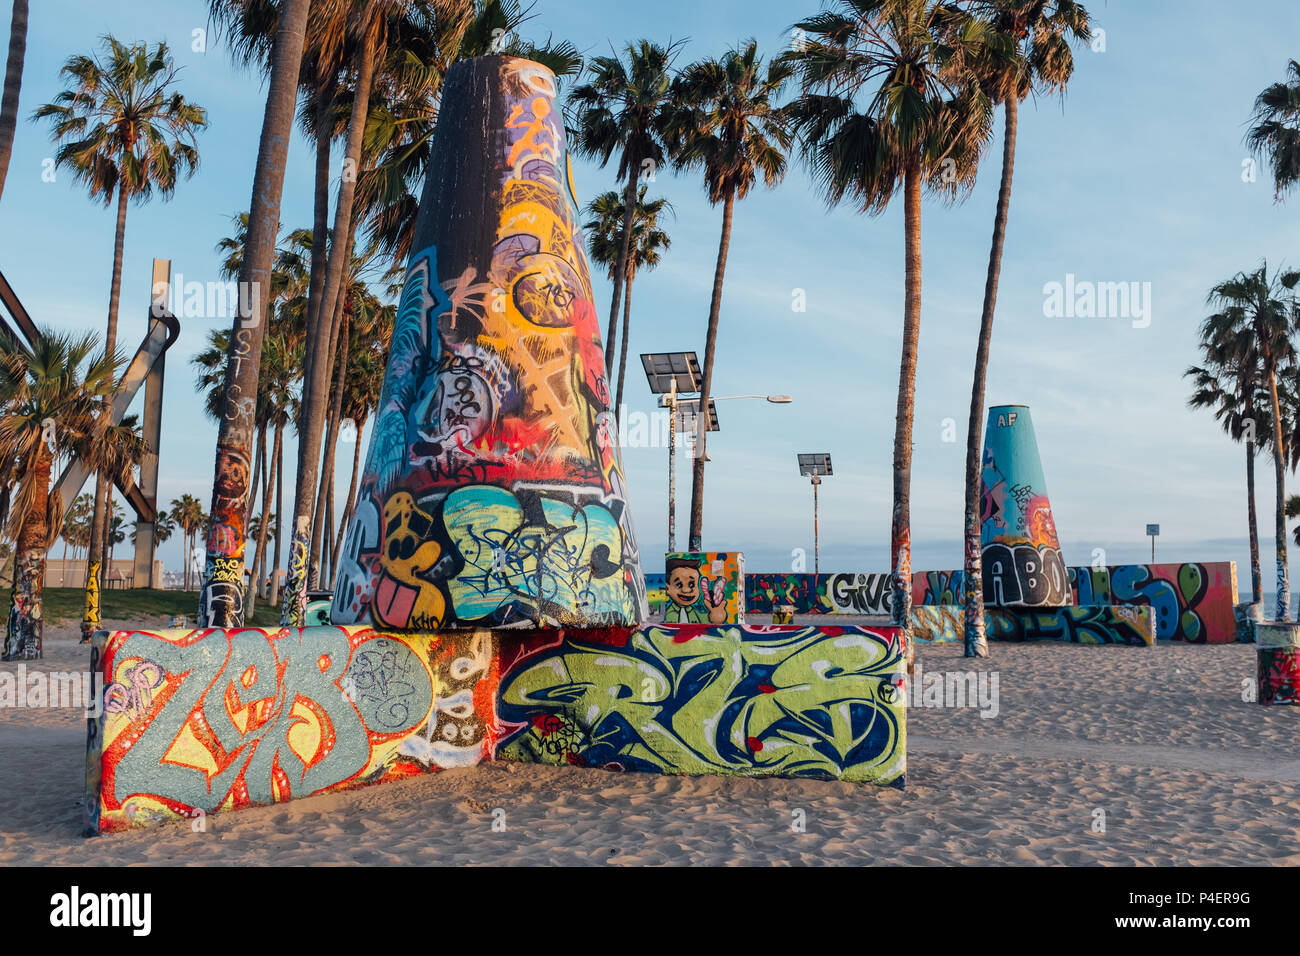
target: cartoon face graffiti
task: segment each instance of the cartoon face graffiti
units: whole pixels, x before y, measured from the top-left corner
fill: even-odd
[[[701,573],[698,567],[682,562],[673,567],[668,569],[666,577],[666,592],[671,600],[680,607],[691,607],[699,600]]]
[[[381,554],[381,574],[377,583],[373,610],[376,621],[384,626],[405,628],[432,629],[441,625],[445,615],[445,599],[440,589],[426,577],[441,557],[442,548],[434,538],[434,523],[432,517],[418,507],[410,493],[399,491],[390,496],[383,507],[384,541]]]
[[[727,612],[724,591],[724,581],[720,578],[710,584],[701,574],[700,568],[695,562],[682,560],[670,560],[666,566],[666,593],[671,603],[665,613],[665,622],[688,623],[721,623],[725,621]],[[704,607],[698,606],[702,596]]]

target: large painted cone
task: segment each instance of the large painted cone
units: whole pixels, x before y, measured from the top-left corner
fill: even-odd
[[[348,529],[331,611],[333,624],[369,623],[395,631],[526,623],[575,627],[635,624],[647,617],[644,586],[613,424],[601,342],[553,73],[535,62],[500,55],[456,63],[445,79],[437,126],[384,382],[354,516]]]
[[[1050,505],[1029,408],[1022,405],[993,406],[989,411],[982,465],[981,494],[981,558],[985,605],[1005,607],[1060,607],[1074,603]]]

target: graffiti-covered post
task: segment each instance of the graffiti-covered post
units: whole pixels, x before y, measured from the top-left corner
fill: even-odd
[[[331,614],[333,624],[368,623],[395,631],[520,623],[578,626],[636,624],[646,616],[645,591],[610,410],[610,395],[553,73],[537,63],[513,57],[489,56],[457,63],[446,77],[406,280],[358,498],[341,557]]]
[[[983,600],[988,605],[999,607],[1060,607],[1074,604],[1049,500],[1029,408],[1023,405],[993,406],[989,412],[983,458],[981,497],[981,553]]]

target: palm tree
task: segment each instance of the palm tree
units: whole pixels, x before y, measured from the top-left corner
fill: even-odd
[[[1214,286],[1207,297],[1207,303],[1218,310],[1203,321],[1200,331],[1202,342],[1227,362],[1254,367],[1249,373],[1268,394],[1269,443],[1273,450],[1277,495],[1275,518],[1275,540],[1277,552],[1277,620],[1289,620],[1289,583],[1285,521],[1285,466],[1287,452],[1278,393],[1278,373],[1296,361],[1296,352],[1290,337],[1296,326],[1297,312],[1295,288],[1300,281],[1300,272],[1279,270],[1269,275],[1266,261],[1254,272],[1243,272]]]
[[[659,217],[665,209],[672,211],[672,205],[664,198],[646,201],[647,185],[640,185],[631,230],[632,237],[627,260],[617,392],[614,407],[616,414],[621,415],[628,349],[632,284],[639,269],[651,270],[659,265],[663,252],[671,248],[671,239],[658,225]],[[622,241],[625,210],[618,192],[608,191],[598,196],[588,204],[587,211],[592,218],[585,225],[592,262],[605,267],[612,282]]]
[[[671,111],[672,85],[672,64],[681,47],[681,42],[661,46],[645,39],[626,45],[623,55],[593,57],[587,65],[587,81],[574,87],[569,96],[571,148],[580,155],[597,160],[603,169],[618,152],[617,179],[626,181],[623,197],[625,211],[619,250],[613,274],[613,290],[606,342],[606,378],[612,377],[618,315],[626,275],[638,181],[664,165],[666,153],[665,135]]]
[[[154,538],[155,544],[165,543],[177,529],[177,525],[169,513],[161,512],[157,515],[154,525]],[[134,543],[136,539],[136,532],[134,528],[130,531],[130,539]]]
[[[105,354],[114,354],[128,201],[145,202],[155,190],[165,199],[173,195],[179,179],[192,175],[198,165],[197,132],[206,126],[206,111],[187,101],[177,89],[178,71],[165,44],[124,44],[108,35],[98,56],[73,56],[60,71],[68,86],[51,102],[38,107],[33,117],[51,119],[53,139],[58,146],[54,165],[65,168],[88,189],[92,199],[102,199],[106,206],[117,199],[117,216],[105,346]],[[103,561],[102,540],[109,487],[107,476],[97,475],[95,501],[87,576]],[[83,624],[83,639],[94,625],[88,614]]]
[[[305,36],[310,0],[285,0],[279,5],[275,38],[270,54],[271,64],[267,103],[263,119],[251,199],[248,230],[239,281],[241,304],[240,335],[231,334],[223,401],[224,411],[217,439],[210,525],[207,547],[210,562],[220,555],[242,565],[244,553],[244,512],[248,495],[249,463],[253,442],[261,357],[266,331],[267,280],[271,271],[279,228],[279,210]],[[242,586],[242,581],[227,582],[205,581],[198,614],[199,622],[210,626],[237,626],[242,624],[242,602],[217,600],[219,587]],[[234,541],[232,552],[226,553],[225,540]]]
[[[1247,132],[1246,141],[1254,153],[1268,160],[1275,186],[1275,196],[1279,199],[1300,180],[1300,62],[1291,59],[1286,69],[1286,79],[1270,85],[1256,97],[1252,117],[1253,124]]]
[[[109,558],[107,565],[110,573],[113,565],[115,546],[125,541],[126,537],[126,531],[124,527],[124,515],[118,502],[113,498],[108,536]]]
[[[183,533],[185,553],[184,558],[184,588],[190,590],[192,580],[191,567],[191,556],[195,534],[199,531],[203,524],[204,518],[201,501],[186,492],[181,498],[172,500],[169,514]]]
[[[1073,0],[979,0],[974,8],[991,26],[988,62],[982,63],[983,83],[992,104],[1004,106],[1004,134],[1002,172],[995,215],[973,377],[968,429],[965,480],[964,552],[965,656],[988,657],[983,605],[980,536],[981,513],[980,492],[985,386],[1015,159],[1019,104],[1033,91],[1063,93],[1074,70],[1070,39],[1086,42],[1090,39],[1088,12]]]
[[[1255,433],[1267,434],[1271,429],[1268,407],[1270,399],[1258,380],[1259,363],[1254,355],[1242,362],[1230,354],[1225,354],[1221,343],[1203,339],[1201,345],[1205,357],[1203,365],[1189,367],[1184,374],[1193,381],[1193,393],[1187,403],[1189,407],[1210,409],[1232,440],[1245,444],[1248,509],[1248,529],[1251,570],[1252,604],[1259,605],[1262,600],[1262,578],[1259,549],[1255,487],[1255,460],[1258,444]]]
[[[2,97],[0,101],[0,196],[2,196],[11,156],[18,112],[18,108],[25,53],[28,13],[28,0],[13,0],[8,57]]]
[[[81,546],[82,540],[89,541],[89,525],[93,508],[92,497],[88,494],[80,494],[75,498],[71,507],[66,510],[63,520],[61,534],[64,541],[64,548],[60,586],[64,585],[66,581],[68,560],[67,555],[69,544],[73,549],[74,561],[76,557],[76,549]]]
[[[103,411],[106,397],[111,396],[117,363],[112,355],[95,354],[95,336],[75,336],[46,329],[30,350],[9,341],[0,341],[0,447],[0,460],[16,463],[14,472],[15,492],[5,534],[16,543],[14,581],[2,658],[42,657],[43,616],[42,607],[46,555],[63,524],[61,495],[51,492],[50,474],[57,460],[95,455],[96,419]]]
[[[329,553],[329,564],[332,574],[337,572],[339,550],[342,546],[343,536],[352,519],[356,500],[361,448],[361,436],[366,423],[377,408],[386,367],[386,361],[392,326],[391,320],[387,326],[387,333],[363,335],[350,351],[347,377],[341,412],[344,417],[353,421],[355,435],[351,476],[343,513]]]
[[[870,214],[881,213],[901,188],[904,200],[905,303],[893,459],[894,482],[890,548],[892,577],[891,614],[895,627],[908,628],[911,600],[910,485],[914,391],[921,303],[921,199],[923,187],[952,199],[972,185],[980,154],[991,128],[991,104],[971,70],[987,50],[987,30],[964,10],[936,0],[837,0],[828,9],[797,24],[802,40],[785,55],[797,69],[802,93],[790,108],[807,165],[831,206],[848,199]]]
[[[767,188],[774,188],[784,177],[791,140],[787,116],[775,101],[794,69],[781,58],[764,66],[753,39],[739,48],[730,50],[719,60],[706,59],[688,66],[674,83],[674,105],[667,128],[675,165],[682,169],[702,168],[709,203],[722,206],[722,226],[708,319],[699,408],[709,408],[725,270],[731,234],[735,200],[746,198],[760,176]],[[705,416],[700,414],[695,438],[690,527],[690,550],[701,550],[707,430]]]

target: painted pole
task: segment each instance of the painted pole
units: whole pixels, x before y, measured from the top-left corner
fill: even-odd
[[[811,478],[814,494],[814,541],[815,545],[814,549],[815,559],[815,577],[819,575],[819,512],[818,493],[821,480],[819,476],[815,475]]]
[[[553,73],[539,64],[518,57],[488,56],[457,62],[446,76],[414,238],[368,455],[338,569],[330,620],[336,624],[365,623],[399,632],[519,623],[574,627],[636,624],[647,616],[645,589],[625,488],[598,323]]]
[[[983,456],[981,499],[981,555],[984,604],[1003,607],[1062,607],[1074,603],[1049,501],[1029,408],[1020,404],[990,407]]]
[[[676,461],[675,448],[677,412],[676,378],[670,383],[670,390],[666,398],[670,414],[669,427],[668,501],[668,535],[667,548],[670,553],[675,551],[675,479]]]

